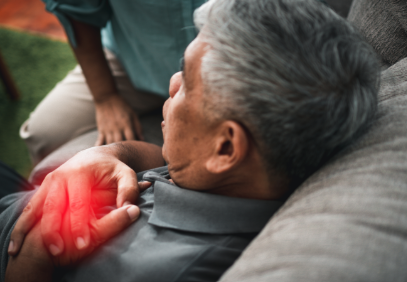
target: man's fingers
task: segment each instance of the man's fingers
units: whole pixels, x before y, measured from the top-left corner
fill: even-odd
[[[146,190],[148,188],[152,185],[152,183],[147,181],[140,181],[142,182],[138,182],[139,189],[142,191]]]
[[[86,174],[84,175],[79,175],[76,177],[69,180],[68,190],[69,196],[69,204],[71,227],[72,236],[76,246],[78,250],[84,249],[89,245],[90,239],[89,226],[88,228],[89,218],[89,210],[91,202],[91,193],[93,182],[92,184],[89,178]]]
[[[104,190],[98,189],[94,189],[93,191],[92,189],[91,200],[91,206],[95,209],[96,209],[107,206],[112,206],[116,204],[117,192],[117,190],[108,189]]]
[[[116,203],[117,207],[121,207],[125,204],[134,204],[139,196],[139,190],[138,186],[136,173],[131,169],[124,164],[119,173],[117,181],[118,193]]]
[[[67,206],[68,201],[65,188],[65,182],[62,182],[55,178],[50,181],[50,188],[46,199],[43,208],[43,215],[41,221],[41,231],[43,238],[44,243],[46,247],[54,256],[60,254],[64,248],[64,244],[60,235],[60,229],[62,222],[62,216]]]
[[[105,139],[106,143],[105,141],[105,144],[110,144],[114,142],[114,138],[112,134],[108,133],[107,132]]]
[[[120,131],[117,129],[113,134],[113,138],[114,142],[119,142],[123,140],[123,137],[121,131]]]
[[[17,255],[24,241],[25,236],[27,235],[38,219],[33,208],[33,205],[30,201],[24,209],[22,214],[16,224],[11,235],[8,250],[8,254],[12,256]]]
[[[95,146],[99,146],[104,145],[105,141],[105,139],[104,134],[100,133],[99,132],[97,140],[95,144]]]
[[[142,132],[142,128],[141,124],[137,115],[134,115],[133,120],[133,125],[137,139],[143,141],[144,141],[144,137]]]
[[[135,140],[135,136],[131,127],[126,127],[124,131],[124,134],[125,140]]]
[[[134,205],[128,205],[115,210],[114,210],[100,219],[95,221],[91,230],[92,234],[92,238],[97,246],[98,245],[103,242],[118,234],[127,227],[139,217],[140,211],[138,207]]]
[[[32,198],[24,209],[17,222],[11,234],[8,252],[11,256],[17,255],[24,241],[25,237],[34,226],[37,221],[41,216],[43,210],[42,208],[47,195],[48,188],[46,181],[45,182]]]

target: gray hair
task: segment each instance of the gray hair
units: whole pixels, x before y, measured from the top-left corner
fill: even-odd
[[[212,0],[202,6],[195,12],[194,20],[209,48],[202,59],[202,77],[205,89],[206,104],[212,116],[221,119],[231,119],[237,121],[249,131],[264,157],[264,161],[271,173],[283,173],[293,182],[302,181],[317,169],[334,153],[348,144],[363,133],[373,119],[377,105],[377,90],[379,83],[379,67],[373,50],[361,37],[352,26],[323,4],[312,0]]]

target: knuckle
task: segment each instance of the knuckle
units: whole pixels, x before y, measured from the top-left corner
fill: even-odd
[[[49,198],[47,198],[44,204],[44,208],[43,206],[44,211],[54,210],[55,209],[57,205],[56,205],[55,201]]]
[[[74,199],[73,198],[70,202],[70,210],[73,212],[79,211],[84,209],[86,206],[86,205],[82,199],[78,198]]]
[[[26,215],[32,212],[33,208],[32,209],[32,204],[30,201],[24,208],[22,212],[22,213]]]
[[[120,172],[122,172],[123,176],[124,176],[128,175],[126,176],[133,178],[137,178],[137,175],[135,171],[131,168],[125,164],[123,162],[123,164],[120,168]]]
[[[55,172],[52,172],[48,174],[47,173],[46,177],[45,177],[43,182],[46,183],[52,182],[53,180],[54,178],[55,180]]]
[[[16,239],[22,237],[20,236],[24,236],[24,233],[21,227],[17,224],[13,230],[10,236],[10,238],[14,240],[15,241]]]
[[[97,245],[99,245],[105,242],[107,240],[102,235],[96,232],[94,233],[93,234],[92,239],[94,244]]]
[[[60,176],[60,173],[61,167],[57,168],[57,169],[53,171],[48,174],[47,173],[46,179],[50,180],[48,181],[53,181],[57,180]]]
[[[105,242],[107,240],[105,240],[99,236],[98,237],[94,237],[93,239],[93,243],[97,246],[98,246]]]
[[[76,220],[72,220],[70,224],[71,224],[71,230],[73,234],[80,233],[82,231],[83,231],[84,226],[84,222]]]
[[[97,227],[96,229],[93,225],[90,231],[92,240],[92,243],[96,246],[97,246],[105,242],[106,240],[103,235],[98,232]]]
[[[50,230],[52,229],[42,227],[41,230],[41,234],[44,242],[47,243],[52,242],[53,236],[53,230]]]

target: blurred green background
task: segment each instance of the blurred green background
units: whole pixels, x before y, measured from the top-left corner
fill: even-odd
[[[0,80],[0,159],[25,177],[28,177],[32,167],[27,148],[19,136],[19,127],[29,116],[36,106],[55,85],[55,84],[66,76],[67,72],[74,68],[76,62],[72,52],[68,44],[34,35],[7,29],[0,28],[0,50],[2,55],[21,94],[20,100],[16,101],[11,101],[6,94],[2,83]]]

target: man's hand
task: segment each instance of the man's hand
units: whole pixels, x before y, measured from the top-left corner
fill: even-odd
[[[95,101],[96,113],[96,118],[99,135],[95,145],[98,146],[124,140],[143,140],[141,125],[136,114],[126,103],[120,95],[112,95],[100,101]]]
[[[10,257],[6,272],[6,281],[11,281],[15,282],[24,281],[39,281],[43,282],[52,280],[52,273],[54,266],[69,266],[75,264],[88,255],[100,244],[121,232],[139,217],[140,212],[137,206],[129,205],[118,209],[114,210],[100,219],[96,219],[92,208],[90,211],[90,222],[89,226],[90,232],[90,243],[88,247],[82,250],[77,250],[74,244],[70,229],[71,231],[70,210],[66,211],[63,218],[63,225],[61,231],[62,236],[66,244],[66,248],[58,257],[54,257],[49,254],[43,242],[41,234],[41,225],[39,221],[27,236],[20,252],[17,256]]]
[[[89,222],[89,207],[112,205],[119,207],[129,204],[134,204],[139,195],[139,191],[148,187],[145,183],[137,183],[137,177],[135,171],[142,171],[165,165],[160,147],[152,144],[136,141],[127,141],[122,143],[90,148],[79,153],[45,178],[44,182],[23,211],[11,235],[9,254],[13,256],[19,252],[25,237],[40,218],[42,223],[41,228],[44,242],[51,254],[60,255],[64,249],[64,243],[60,233],[62,218],[68,207],[70,211],[71,232],[78,250],[85,249],[89,244],[90,237]]]
[[[52,257],[53,265],[56,266],[72,266],[88,255],[93,252],[94,249],[104,242],[120,233],[120,232],[126,228],[139,217],[140,211],[138,207],[134,205],[128,205],[121,208],[116,209],[99,219],[97,219],[92,208],[89,210],[90,216],[89,226],[90,234],[90,240],[89,244],[86,248],[79,250],[76,248],[75,239],[71,232],[72,227],[71,224],[71,214],[69,209],[65,214],[61,231],[62,238],[66,244],[65,250],[58,256]]]
[[[92,148],[79,153],[59,168],[48,175],[39,189],[25,208],[16,225],[11,235],[9,254],[13,255],[17,254],[23,242],[25,236],[41,216],[42,232],[45,245],[54,256],[63,252],[64,244],[59,232],[61,228],[63,214],[69,206],[71,214],[72,235],[78,249],[85,249],[89,244],[90,239],[89,220],[89,208],[93,205],[101,206],[112,205],[116,204],[118,208],[126,204],[134,203],[138,197],[139,192],[136,174],[132,169],[115,157],[108,146]]]

